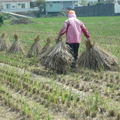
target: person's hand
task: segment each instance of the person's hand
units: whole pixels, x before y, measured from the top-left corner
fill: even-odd
[[[86,43],[86,49],[89,50],[93,47],[93,44],[91,40],[89,39],[91,38],[87,38],[85,45]]]
[[[87,38],[87,41],[91,41],[90,38]]]
[[[61,40],[61,36],[59,34],[56,39],[56,43],[57,43]]]
[[[59,34],[56,39],[61,39],[61,36]]]
[[[61,37],[60,39],[56,39],[56,43],[59,43],[57,42],[62,41]]]
[[[58,43],[59,41],[59,39],[55,39],[55,42]]]
[[[90,38],[87,38],[86,42],[87,44],[91,44],[91,42]]]

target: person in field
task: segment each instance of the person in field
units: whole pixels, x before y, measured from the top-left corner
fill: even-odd
[[[73,55],[74,59],[74,61],[72,63],[71,67],[74,68],[76,67],[76,61],[78,58],[78,51],[82,37],[82,33],[84,33],[84,34],[88,41],[89,39],[90,41],[90,35],[83,22],[78,19],[77,19],[75,11],[71,10],[68,12],[68,19],[65,21],[63,26],[58,35],[57,40],[59,40],[62,36],[62,35],[66,34],[66,44],[68,44],[70,46],[72,55]]]

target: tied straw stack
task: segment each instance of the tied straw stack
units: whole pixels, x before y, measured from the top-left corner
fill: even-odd
[[[50,51],[51,47],[50,46],[51,40],[48,36],[47,41],[45,45],[42,49],[40,53],[37,58],[38,61],[41,61],[41,57],[42,58],[46,55],[48,55],[46,54]]]
[[[96,70],[103,70],[101,69],[106,70],[118,70],[119,68],[118,69],[118,64],[114,56],[101,49],[97,48],[93,43],[90,42],[92,41],[86,41],[86,51],[84,51],[78,59],[78,66],[81,68],[86,68]]]
[[[40,40],[40,36],[38,35],[34,40],[34,42],[31,46],[30,50],[28,51],[27,56],[29,58],[35,56],[37,57],[40,53],[41,49],[41,45],[37,42]]]
[[[51,40],[49,36],[47,39],[47,41],[45,45],[42,49],[41,54],[40,52],[41,55],[47,51],[50,47]]]
[[[69,65],[70,67],[70,65],[73,60],[73,56],[71,55],[69,46],[65,44],[62,40],[58,40],[58,42],[52,47],[47,51],[46,51],[44,55],[41,55],[41,59],[40,57],[39,59],[42,65],[46,67],[47,68],[54,70],[58,71],[56,72],[61,72],[61,73],[66,71],[68,67]]]
[[[15,53],[13,54],[20,53],[24,53],[24,51],[22,47],[18,38],[18,35],[16,34],[14,34],[14,38],[15,40],[8,51],[8,53]]]
[[[2,33],[1,37],[0,35],[0,51],[6,51],[7,50],[9,46],[5,38],[5,33]]]

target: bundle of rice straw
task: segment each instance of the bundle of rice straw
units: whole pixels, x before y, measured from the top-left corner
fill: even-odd
[[[2,33],[0,36],[0,44],[5,35],[5,33]]]
[[[49,36],[47,39],[47,41],[44,47],[43,46],[41,53],[40,51],[40,55],[46,52],[50,47],[51,40]]]
[[[13,54],[20,53],[25,53],[21,44],[18,38],[18,35],[16,34],[14,34],[14,38],[15,40],[8,51],[8,53],[15,53]]]
[[[50,52],[49,51],[53,48],[50,46],[51,41],[50,37],[48,37],[45,45],[42,49],[40,53],[37,57],[37,61],[38,63],[42,61],[40,60],[44,58],[44,56],[48,55],[46,54]]]
[[[27,56],[29,58],[35,56],[37,57],[40,53],[41,51],[41,45],[37,42],[40,40],[40,36],[38,35],[34,40],[34,42],[31,46],[30,50],[28,51]]]
[[[0,35],[0,51],[6,51],[7,50],[9,46],[5,38],[5,33],[2,33],[1,37]]]
[[[70,65],[73,60],[73,57],[70,52],[70,47],[67,45],[61,40],[60,40],[52,47],[39,57],[39,59],[42,65],[46,67],[47,68],[54,70],[58,71],[56,72],[61,72],[61,73],[65,71],[66,71],[66,70]]]
[[[51,46],[50,45],[51,41],[50,37],[48,37],[45,45],[42,49],[40,53],[37,58],[37,61],[40,62],[41,61],[41,57],[42,59],[46,54],[47,56],[47,53],[51,50]]]
[[[102,70],[100,69],[107,70],[118,70],[118,64],[115,57],[112,55],[101,49],[96,47],[95,45],[90,42],[92,41],[86,41],[86,51],[84,51],[78,59],[78,66],[81,68],[86,68],[96,70]]]

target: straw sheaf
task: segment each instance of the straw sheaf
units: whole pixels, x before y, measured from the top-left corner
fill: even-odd
[[[24,51],[22,46],[19,40],[18,39],[18,35],[16,34],[14,34],[14,38],[15,40],[11,46],[8,51],[8,53],[15,53],[13,54],[20,53],[25,53],[25,51]]]
[[[5,51],[9,48],[9,44],[8,44],[6,39],[5,38],[5,33],[2,33],[0,40],[0,51]]]
[[[99,48],[94,45],[89,41],[87,41],[86,44],[86,51],[84,51],[81,55],[78,60],[78,66],[81,68],[86,68],[96,70],[102,70],[100,69],[107,70],[118,70],[118,65],[117,61],[114,56],[103,50]]]
[[[5,36],[5,33],[2,33],[0,36],[0,44],[1,42]]]
[[[3,39],[5,37],[5,33],[2,33],[1,36]]]
[[[62,42],[63,41],[58,41],[60,42],[56,43],[56,45],[50,48],[49,51],[48,51],[43,55],[42,55],[40,60],[41,64],[48,68],[61,71],[65,70],[71,63],[73,59],[72,55],[70,54],[70,50],[69,46]]]
[[[14,38],[17,42],[18,38],[18,35],[16,34],[14,34]]]
[[[39,35],[33,40],[36,42],[38,42],[40,39],[40,35]]]
[[[45,45],[42,49],[40,53],[40,55],[41,55],[47,51],[49,49],[50,49],[51,38],[49,37],[48,36],[47,41]]]
[[[38,35],[34,40],[34,42],[31,46],[27,54],[28,59],[29,58],[35,56],[37,57],[40,53],[41,51],[41,45],[37,42],[40,40],[40,36]]]

